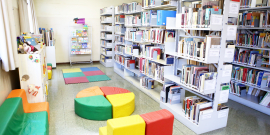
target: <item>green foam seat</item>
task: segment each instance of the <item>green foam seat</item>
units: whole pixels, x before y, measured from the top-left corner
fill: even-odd
[[[94,120],[107,120],[112,118],[112,106],[110,102],[102,95],[96,95],[98,96],[94,96],[79,98],[75,98],[74,102],[75,108],[75,113],[79,116],[87,119]]]
[[[0,107],[0,135],[38,135],[49,135],[49,129],[48,114],[46,111],[31,113],[24,113],[23,107],[22,98],[18,97],[14,98],[10,98],[6,99],[2,105]]]
[[[52,64],[51,63],[47,63],[47,66],[51,66],[52,68]]]

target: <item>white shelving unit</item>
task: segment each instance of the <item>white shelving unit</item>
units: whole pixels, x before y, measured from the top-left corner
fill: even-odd
[[[216,61],[218,75],[215,89],[213,99],[205,95],[210,93],[201,93],[193,88],[180,83],[180,78],[174,74],[177,68],[175,64],[173,65],[167,65],[164,60],[154,61],[154,62],[165,65],[164,74],[165,82],[173,82],[182,86],[184,90],[181,91],[181,101],[185,95],[185,91],[188,91],[198,96],[206,99],[213,102],[213,112],[209,118],[205,119],[200,119],[199,124],[194,123],[186,117],[183,111],[182,107],[182,103],[173,105],[166,103],[160,102],[160,93],[162,89],[163,81],[157,80],[153,78],[158,86],[155,89],[151,90],[141,87],[140,82],[141,76],[146,76],[136,69],[127,69],[125,66],[118,62],[114,62],[114,71],[120,76],[128,81],[143,92],[156,101],[160,103],[160,107],[168,110],[174,114],[175,118],[192,130],[196,133],[200,134],[215,130],[221,128],[226,127],[228,117],[229,109],[217,111],[218,104],[220,104],[219,100],[220,96],[220,84],[225,83],[229,83],[230,79],[230,76],[226,77],[222,76],[222,73],[228,70],[231,72],[231,69],[224,69],[224,63],[231,60],[224,59],[223,57],[219,57],[217,63]],[[224,56],[226,48],[226,40],[236,40],[231,38],[233,37],[227,36],[227,29],[229,26],[227,25],[228,17],[233,17],[227,12],[230,8],[230,0],[225,0],[224,5],[223,17],[222,24],[219,26],[212,25],[210,28],[177,28],[175,24],[176,24],[176,18],[167,18],[167,26],[142,26],[132,25],[132,26],[125,24],[126,27],[142,29],[158,28],[158,27],[167,29],[168,30],[172,29],[176,30],[176,41],[162,44],[165,50],[165,54],[167,54],[175,57],[175,63],[178,58],[195,61],[207,64],[214,64],[213,62],[196,59],[185,57],[178,55],[176,49],[178,38],[180,37],[206,38],[205,37],[195,36],[187,36],[183,34],[185,30],[200,30],[217,31],[221,31],[222,35],[221,36],[222,42],[221,40],[220,56]],[[186,2],[194,2],[194,0],[178,0],[170,5],[158,5],[147,7],[142,8],[142,10],[176,10],[179,14],[181,11],[181,6]],[[125,43],[116,43],[116,44],[125,46],[130,45],[134,43],[147,44],[152,44],[148,42],[134,41],[125,38]],[[116,51],[115,54],[121,55],[127,57],[131,57],[144,58],[150,60],[152,60],[143,56],[139,56],[131,54],[119,52]],[[125,14],[127,15],[140,14],[137,12]]]
[[[70,32],[71,36],[69,40],[70,40],[69,51],[68,49],[70,56],[70,65],[78,63],[92,63],[92,27],[88,25],[88,29],[86,30],[84,29],[84,25],[78,24],[72,24],[74,25],[70,26]],[[83,34],[83,30],[85,30],[87,32],[87,36],[81,35],[80,36],[76,34],[76,36],[73,34],[78,30],[80,30]],[[89,56],[88,60],[84,61],[81,60],[87,59],[85,57],[86,55],[90,55]],[[78,38],[83,39],[83,42],[80,42]],[[88,41],[84,41],[84,38],[88,38]],[[87,44],[87,46],[86,48],[85,44]],[[77,44],[76,45],[76,46],[73,45]],[[83,47],[84,44],[85,47]],[[76,38],[76,43],[75,41]]]
[[[249,95],[249,94],[238,96],[230,93],[229,98],[230,99],[246,106],[261,112],[266,114],[269,115],[270,115],[270,108],[268,108],[259,104],[260,98],[253,95]],[[232,64],[235,66],[239,66],[249,68],[270,72],[270,68],[266,67],[256,67],[245,64],[233,62]],[[251,11],[263,11],[270,10],[270,6],[266,6],[262,7],[257,7],[247,8],[243,8],[239,10],[240,12]],[[259,88],[259,87],[245,83],[239,81],[233,80],[231,81],[233,82],[251,87],[267,92],[270,92],[270,88],[266,87]],[[270,28],[268,27],[246,27],[240,26],[239,25],[238,30],[261,30],[259,31],[265,30],[269,31]],[[236,45],[237,48],[242,48],[249,49],[260,50],[265,51],[263,50],[270,51],[270,48],[265,48],[251,47],[243,45],[243,46]]]
[[[114,18],[115,14],[114,7],[112,6],[108,7],[106,7],[106,9],[105,13],[101,13],[100,16],[103,17],[109,17],[113,18],[109,21],[101,21],[101,25],[105,25],[107,24],[111,25],[109,30],[103,30],[101,27],[100,33],[108,33],[112,34],[111,37],[112,38],[104,37],[100,37],[100,41],[102,42],[107,41],[111,41],[111,43],[104,43],[107,45],[102,45],[101,43],[100,50],[100,63],[106,67],[113,67],[114,65],[114,43],[115,37],[114,33],[115,27],[114,29],[115,23]],[[112,51],[110,51],[107,53],[106,49],[112,49]],[[107,54],[104,54],[106,53],[101,50],[105,50]]]

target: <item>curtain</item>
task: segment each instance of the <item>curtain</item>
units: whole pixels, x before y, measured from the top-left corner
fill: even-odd
[[[20,30],[21,34],[23,32],[30,32],[29,21],[28,13],[27,0],[18,0],[19,13],[20,19]]]
[[[32,28],[33,31],[32,32],[36,33],[34,34],[39,34],[39,30],[38,21],[36,17],[35,9],[34,5],[34,1],[33,0],[29,0],[29,3],[28,3],[30,7],[31,16],[30,21],[33,23],[29,23],[33,25],[29,27],[31,27],[30,30]]]
[[[10,70],[15,70],[16,67],[15,62],[17,55],[17,51],[16,34],[14,17],[12,6],[12,1],[10,0],[1,0],[0,5],[0,56],[2,60],[2,69],[6,71],[7,72]]]

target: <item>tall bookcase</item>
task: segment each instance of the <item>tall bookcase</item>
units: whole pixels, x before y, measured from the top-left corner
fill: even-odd
[[[155,78],[144,73],[137,69],[129,69],[126,65],[125,61],[118,62],[116,58],[114,65],[114,71],[123,78],[145,93],[150,97],[159,103],[161,108],[166,109],[173,113],[176,119],[198,134],[204,133],[221,128],[226,127],[228,118],[229,108],[218,111],[218,105],[228,101],[228,89],[225,94],[221,89],[221,84],[230,82],[231,78],[232,65],[224,63],[232,62],[233,56],[234,48],[227,48],[227,40],[236,40],[236,32],[237,26],[233,25],[228,25],[228,17],[237,17],[239,13],[229,12],[229,11],[236,6],[231,7],[232,4],[239,7],[239,2],[224,0],[222,15],[211,16],[211,21],[218,20],[215,22],[211,22],[211,26],[206,28],[186,27],[178,27],[179,21],[174,17],[167,17],[166,26],[159,25],[143,25],[142,20],[138,20],[137,24],[128,24],[130,21],[125,21],[126,30],[125,37],[129,37],[127,35],[130,28],[141,29],[146,29],[157,28],[169,30],[175,30],[175,42],[166,42],[163,44],[143,41],[125,38],[124,42],[116,43],[116,45],[121,45],[124,49],[120,52],[116,51],[116,54],[124,57],[137,58],[143,58],[155,63],[165,66],[164,69],[164,81]],[[191,30],[207,31],[215,33],[216,32],[220,32],[221,42],[219,49],[213,49],[209,51],[216,57],[208,57],[208,59],[199,59],[181,55],[177,53],[178,40],[184,37],[187,38],[207,38],[203,36],[192,36],[183,32]],[[215,83],[212,85],[216,86],[210,91],[200,92],[192,87],[191,87],[180,82],[180,77],[176,76],[179,65],[187,64],[187,61],[195,61],[204,64],[209,64],[216,68],[218,74]],[[213,112],[206,114],[200,114],[200,120],[198,124],[187,118],[183,110],[182,102],[185,97],[186,91],[212,102]],[[162,59],[160,60],[156,60],[140,55],[135,55],[133,51],[131,54],[128,50],[129,46],[134,44],[141,44],[139,45],[150,44],[160,47],[165,50],[165,54],[174,57],[174,64],[167,64],[167,60]],[[176,10],[177,14],[181,13],[183,5],[189,5],[190,2],[194,2],[194,0],[171,0],[167,5],[161,5],[161,0],[155,0],[155,2],[146,7],[141,7],[142,11],[137,11],[129,12],[125,10],[125,18],[138,15],[149,10]],[[162,87],[167,83],[174,83],[182,87],[181,94],[181,103],[175,104],[163,103],[161,100]],[[142,78],[146,76],[151,78],[156,81],[154,88],[150,90],[142,86]],[[209,97],[208,94],[213,94],[213,97]],[[146,0],[142,0],[143,6]]]
[[[100,51],[101,52],[100,57],[100,63],[106,67],[113,67],[114,63],[114,32],[115,28],[114,17],[114,6],[109,6],[111,7],[106,7],[100,10],[101,22],[100,39],[101,44]]]
[[[262,105],[260,104],[262,100],[265,96],[259,94],[262,92],[270,93],[270,88],[266,86],[258,85],[258,82],[252,83],[248,81],[244,81],[237,78],[232,77],[231,84],[237,84],[244,85],[246,86],[246,90],[242,91],[242,90],[237,93],[231,92],[229,96],[229,99],[233,100],[263,113],[270,115],[270,108]],[[260,5],[260,3],[256,3],[256,1],[252,0],[251,1],[253,2],[249,3],[242,4],[240,5],[239,16],[239,21],[241,17],[243,20],[241,21],[244,21],[243,17],[245,13],[259,13],[260,17],[259,27],[255,25],[257,24],[253,24],[253,26],[246,25],[245,23],[240,24],[240,22],[238,22],[238,37],[241,39],[240,34],[246,35],[256,33],[256,32],[267,33],[268,30],[269,32],[269,24],[267,20],[270,20],[269,16],[270,4],[264,2],[263,1],[264,5]],[[267,59],[269,58],[269,54],[270,48],[266,45],[270,43],[265,43],[268,41],[263,40],[264,43],[260,43],[260,44],[264,44],[264,46],[259,45],[259,42],[254,44],[248,43],[243,43],[238,39],[236,44],[236,48],[238,48],[239,52],[234,55],[239,55],[240,49],[250,51],[257,51],[261,53],[265,51],[267,53],[263,53],[263,55],[261,59]],[[268,67],[269,63],[264,63],[264,61],[261,62],[261,64],[255,64],[255,65],[245,62],[240,61],[239,58],[236,57],[232,63],[234,66],[241,67],[245,68],[249,70],[255,70],[265,72],[265,73],[270,72],[270,68]],[[261,19],[265,19],[265,22],[261,20]],[[270,101],[268,101],[268,105],[269,103]],[[255,62],[258,63],[260,62]],[[251,90],[249,89],[252,88]]]

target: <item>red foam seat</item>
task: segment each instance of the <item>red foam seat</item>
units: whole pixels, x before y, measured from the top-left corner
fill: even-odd
[[[114,87],[100,87],[101,91],[104,93],[105,97],[108,95],[120,94],[125,93],[129,93],[131,92],[127,90],[122,88]]]
[[[172,113],[165,109],[164,109],[162,110],[161,110],[140,115],[144,120],[146,124],[146,126],[145,135],[172,135],[173,133],[173,129],[174,115]]]

